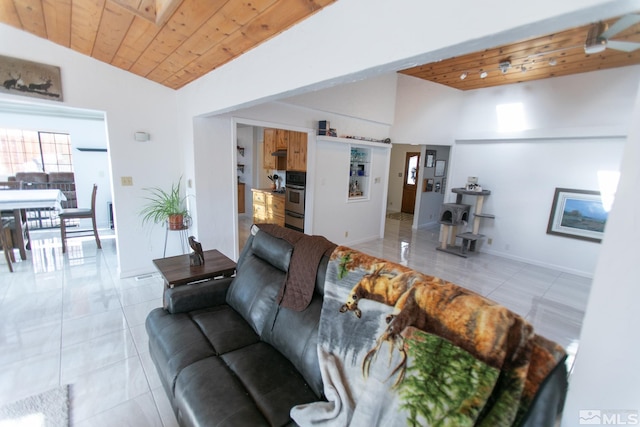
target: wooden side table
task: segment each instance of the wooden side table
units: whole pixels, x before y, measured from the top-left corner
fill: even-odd
[[[231,277],[236,271],[236,263],[217,250],[209,250],[203,252],[205,263],[199,266],[191,266],[189,255],[181,255],[153,260],[154,264],[163,277],[165,285],[165,290],[175,286],[186,285],[191,283],[223,277]]]

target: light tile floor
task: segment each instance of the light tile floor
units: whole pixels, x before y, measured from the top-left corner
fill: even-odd
[[[176,426],[176,421],[149,355],[144,321],[149,310],[161,305],[162,281],[158,274],[142,280],[118,278],[114,236],[101,235],[103,250],[97,250],[93,240],[70,239],[67,254],[62,255],[60,241],[56,234],[33,233],[33,247],[28,260],[16,263],[13,275],[0,261],[0,405],[65,384],[70,384],[72,426]],[[369,254],[404,264],[419,271],[438,276],[473,290],[505,305],[530,320],[539,333],[563,345],[573,355],[577,349],[580,329],[590,287],[590,279],[481,253],[466,259],[437,251],[438,229],[412,230],[409,222],[387,219],[385,239],[352,246]]]
[[[101,232],[102,250],[98,250],[92,238],[68,240],[68,253],[63,255],[57,233],[32,232],[32,247],[27,260],[14,264],[15,273],[11,274],[4,264],[0,266],[0,404],[20,399],[65,384],[70,384],[70,405],[71,425],[85,427],[116,426],[178,426],[149,355],[144,320],[152,308],[161,306],[163,283],[158,273],[144,280],[118,279],[114,237],[107,232]]]

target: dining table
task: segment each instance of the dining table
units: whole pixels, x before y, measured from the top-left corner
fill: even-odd
[[[12,211],[15,224],[17,241],[13,243],[19,248],[21,260],[26,260],[26,250],[30,241],[26,211],[28,209],[54,209],[59,212],[62,210],[61,202],[66,201],[66,197],[60,189],[14,189],[0,191],[0,211]]]

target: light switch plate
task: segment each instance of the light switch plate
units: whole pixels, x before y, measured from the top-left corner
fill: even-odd
[[[121,186],[133,186],[133,181],[131,176],[122,176],[121,179]]]

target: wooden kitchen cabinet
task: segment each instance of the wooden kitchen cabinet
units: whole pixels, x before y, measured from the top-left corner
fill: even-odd
[[[279,150],[287,150],[288,148],[289,139],[290,135],[291,132],[286,130],[280,129],[275,129],[275,133],[276,149]]]
[[[289,133],[287,154],[286,169],[289,171],[297,171],[306,172],[307,166],[307,134],[302,132],[295,132],[293,131]]]
[[[263,168],[270,170],[286,170],[286,157],[280,156],[273,156],[272,153],[278,150],[287,150],[288,135],[288,131],[270,128],[265,128],[263,132],[264,151],[263,154]]]
[[[283,194],[273,193],[269,190],[252,189],[253,195],[253,221],[255,224],[266,223],[284,226],[285,218],[284,210],[285,200]]]
[[[245,211],[245,183],[239,183],[237,184],[238,188],[238,213],[244,213]]]

